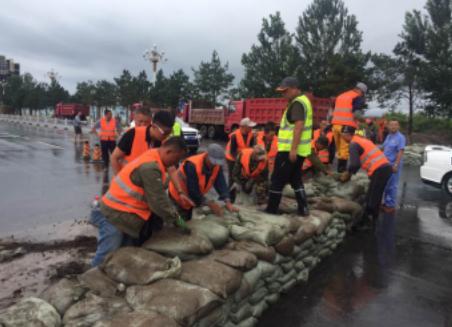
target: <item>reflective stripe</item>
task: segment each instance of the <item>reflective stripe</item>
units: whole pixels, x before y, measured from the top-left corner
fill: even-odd
[[[365,155],[362,159],[361,161],[360,159],[362,166],[369,158],[369,157],[376,153],[379,149],[376,147],[374,148]]]
[[[345,112],[347,113],[351,111],[353,109],[345,108],[336,108],[335,107],[334,112]]]
[[[126,207],[131,209],[140,210],[148,210],[148,208],[147,207],[141,208],[131,205],[120,200],[116,198],[109,192],[108,191],[105,195],[106,198],[111,201]]]
[[[348,117],[336,116],[335,119],[337,121],[353,122],[355,121],[354,118],[350,117]]]
[[[288,140],[289,139],[278,139],[278,143],[287,144],[292,144],[292,139]],[[299,145],[302,144],[310,144],[311,142],[311,140],[300,140]]]
[[[141,194],[133,190],[128,186],[120,179],[118,175],[117,175],[114,180],[121,189],[126,193],[139,201],[145,201],[144,196]]]
[[[377,157],[370,160],[370,164],[373,164],[377,162],[383,158],[385,158],[385,156],[383,153]]]

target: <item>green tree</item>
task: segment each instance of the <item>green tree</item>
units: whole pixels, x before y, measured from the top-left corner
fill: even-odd
[[[101,80],[96,83],[96,88],[95,97],[94,97],[97,109],[97,117],[100,117],[100,109],[105,108],[111,107],[117,104],[117,88],[115,84],[106,80]]]
[[[168,80],[164,75],[162,70],[159,70],[156,75],[156,79],[154,84],[151,86],[150,93],[150,99],[151,105],[153,105],[161,107],[165,107],[167,103],[166,98]]]
[[[210,62],[201,62],[197,70],[192,68],[194,75],[194,84],[201,97],[210,101],[211,101],[212,105],[216,105],[220,96],[227,92],[234,79],[234,76],[228,72],[229,67],[228,63],[222,65],[221,61],[216,50],[214,50]]]
[[[293,37],[287,30],[279,12],[273,15],[270,15],[268,19],[264,18],[262,21],[262,28],[258,35],[258,45],[252,45],[251,49],[248,54],[243,54],[241,61],[245,69],[245,74],[240,84],[240,89],[244,97],[270,97],[275,95],[275,89],[282,79],[287,76],[293,75],[296,70],[299,63],[299,55],[297,49],[293,43]]]
[[[335,95],[351,87],[358,81],[366,81],[368,73],[365,67],[370,57],[370,53],[363,53],[361,49],[362,32],[358,30],[358,22],[355,16],[349,14],[343,0],[313,0],[312,4],[305,11],[299,19],[295,37],[300,53],[300,64],[297,74],[304,89],[313,90],[316,95],[323,96],[330,96]]]
[[[77,83],[76,90],[75,95],[74,93],[73,100],[76,102],[91,106],[95,103],[96,86],[92,81],[89,81],[85,82],[81,82]]]
[[[166,91],[166,97],[167,105],[172,108],[177,108],[181,99],[186,100],[192,97],[194,85],[190,82],[189,77],[181,68],[171,74],[167,80]]]
[[[20,113],[20,111],[23,106],[23,101],[24,97],[23,90],[22,86],[23,82],[22,76],[12,76],[7,79],[3,85],[3,103],[8,106],[12,108],[15,112]]]
[[[52,77],[50,83],[50,84],[47,89],[47,93],[48,105],[54,108],[56,104],[60,102],[66,102],[69,100],[70,96],[68,91],[62,87],[56,78]]]

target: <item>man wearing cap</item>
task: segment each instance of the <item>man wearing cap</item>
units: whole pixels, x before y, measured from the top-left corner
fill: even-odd
[[[256,145],[251,149],[245,149],[240,152],[235,163],[232,176],[233,180],[232,189],[238,192],[242,191],[247,194],[251,194],[254,188],[257,204],[261,205],[267,202],[266,201],[268,190],[268,166],[265,148],[260,145]]]
[[[349,155],[349,145],[341,136],[342,126],[349,126],[355,129],[358,127],[357,122],[357,117],[360,116],[365,105],[365,95],[367,91],[367,87],[363,82],[358,82],[354,88],[343,93],[337,96],[332,119],[334,139],[335,141],[338,164],[337,168],[338,172],[342,172],[346,170],[347,162]]]
[[[367,171],[370,181],[369,187],[366,197],[366,208],[362,218],[358,225],[365,225],[373,222],[375,224],[378,218],[380,205],[382,200],[383,193],[387,183],[392,174],[392,168],[383,152],[371,141],[361,136],[355,135],[355,128],[345,125],[342,129],[342,136],[349,144],[349,161],[348,170],[342,173],[339,179],[343,182],[350,180],[351,175],[356,173],[361,168]]]
[[[250,118],[246,117],[241,120],[239,129],[229,134],[229,140],[226,147],[226,157],[228,166],[229,180],[229,186],[233,185],[232,184],[232,172],[234,165],[236,159],[239,152],[244,149],[253,147],[255,143],[255,138],[251,128],[256,127],[256,123],[250,120]]]
[[[182,216],[187,220],[191,219],[192,211],[193,207],[198,207],[203,205],[207,205],[211,209],[213,213],[219,216],[223,216],[223,209],[215,200],[209,199],[205,196],[213,186],[219,196],[219,199],[225,202],[225,206],[227,210],[232,212],[239,211],[231,203],[229,195],[229,191],[226,183],[222,168],[225,160],[225,156],[223,148],[217,144],[210,144],[207,148],[207,152],[195,155],[188,158],[179,166],[178,173],[181,181],[180,186],[183,192],[179,192],[171,180],[169,187],[169,192],[170,196],[177,205]],[[187,202],[180,194],[187,193],[192,203]]]
[[[278,152],[276,157],[274,170],[271,179],[271,183],[266,211],[267,213],[277,214],[282,195],[282,191],[285,185],[290,183],[294,191],[298,206],[298,213],[303,216],[309,215],[306,196],[301,178],[303,162],[305,158],[311,154],[312,122],[313,112],[311,103],[307,96],[301,94],[297,78],[291,77],[286,77],[277,89],[289,102],[280,122],[280,128],[278,134]]]

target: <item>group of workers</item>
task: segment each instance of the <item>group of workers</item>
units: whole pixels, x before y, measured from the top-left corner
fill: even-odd
[[[174,129],[175,117],[167,111],[158,111],[151,118],[151,112],[142,107],[135,110],[135,126],[124,133],[116,147],[116,127],[108,110],[94,129],[99,129],[102,151],[108,158],[111,151],[111,165],[114,175],[107,192],[103,196],[100,203],[101,218],[96,220],[99,230],[97,250],[91,265],[96,266],[102,262],[106,255],[123,245],[140,245],[151,236],[153,231],[159,230],[165,225],[171,224],[182,233],[190,233],[186,221],[191,219],[193,208],[206,205],[218,216],[222,216],[225,210],[236,213],[239,209],[233,205],[238,193],[252,194],[256,202],[267,213],[278,214],[283,189],[288,183],[293,188],[298,207],[298,215],[309,216],[308,202],[301,177],[310,170],[316,170],[333,176],[329,166],[334,160],[333,148],[337,149],[338,180],[345,182],[361,168],[367,171],[370,181],[365,213],[361,222],[376,221],[388,179],[394,178],[393,187],[385,198],[385,205],[395,207],[395,202],[386,199],[394,199],[400,169],[404,143],[395,122],[393,136],[383,143],[384,152],[369,139],[355,134],[359,121],[363,119],[361,112],[365,103],[364,97],[368,87],[359,82],[354,89],[343,93],[337,97],[331,125],[326,121],[321,122],[319,128],[313,131],[313,108],[308,97],[302,93],[296,78],[287,76],[275,90],[289,101],[278,128],[273,122],[267,123],[261,132],[252,131],[256,124],[247,117],[241,120],[239,128],[231,133],[225,150],[218,144],[209,144],[205,152],[187,157],[187,150],[179,128]],[[223,171],[225,163],[228,168],[228,182]],[[398,153],[394,156],[387,155],[387,150]],[[210,194],[215,190],[218,195],[218,200]],[[217,201],[223,201],[224,207]]]

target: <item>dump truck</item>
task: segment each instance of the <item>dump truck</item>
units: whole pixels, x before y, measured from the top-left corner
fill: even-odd
[[[73,119],[76,115],[78,112],[82,112],[83,117],[89,116],[90,110],[89,106],[81,104],[75,103],[58,103],[55,108],[55,117],[60,118],[66,118]]]

